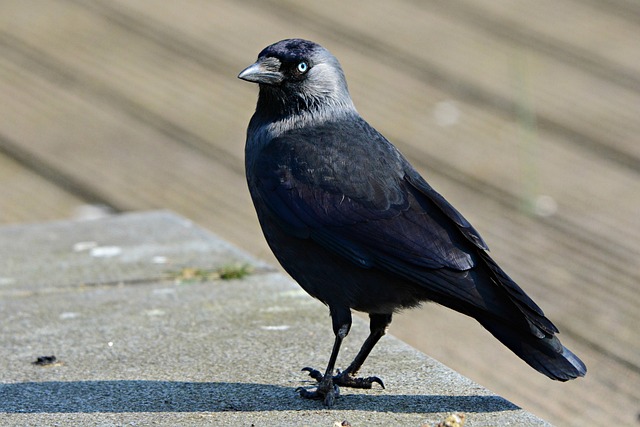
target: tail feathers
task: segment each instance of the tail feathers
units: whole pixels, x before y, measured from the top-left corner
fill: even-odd
[[[496,281],[509,296],[510,300],[515,304],[525,317],[533,333],[541,337],[548,334],[553,334],[559,332],[555,325],[546,317],[540,307],[508,276],[486,252],[479,252],[480,256],[493,275]]]
[[[565,381],[584,376],[588,370],[581,360],[568,349],[561,344],[557,337],[550,335],[540,338],[528,332],[513,328],[502,323],[498,320],[477,320],[500,341],[533,368],[552,379],[560,381]]]

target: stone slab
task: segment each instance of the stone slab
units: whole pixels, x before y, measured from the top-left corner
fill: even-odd
[[[362,375],[380,375],[388,389],[356,390],[344,389],[333,410],[325,410],[319,402],[300,399],[294,389],[313,385],[300,369],[306,365],[324,369],[333,340],[327,309],[308,296],[290,279],[174,213],[163,211],[125,214],[93,221],[35,224],[0,228],[0,309],[3,319],[0,331],[0,358],[4,363],[0,375],[0,425],[179,425],[332,426],[345,420],[353,426],[398,425],[435,425],[451,413],[465,413],[467,426],[509,425],[526,426],[550,425],[393,337],[384,337],[363,368]],[[351,360],[368,331],[366,323],[355,317],[352,332],[346,340],[338,364],[343,367]],[[212,276],[176,274],[185,271],[215,271],[222,266],[250,265],[252,273],[240,279],[223,280]],[[56,363],[44,366],[32,364],[38,357],[56,355]]]

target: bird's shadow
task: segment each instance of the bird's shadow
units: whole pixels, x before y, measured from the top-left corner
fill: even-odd
[[[234,411],[246,412],[261,411],[314,410],[322,407],[321,403],[300,398],[293,387],[251,383],[151,381],[145,380],[108,380],[110,381],[30,382],[0,384],[0,413],[93,413],[168,412],[211,412]],[[338,400],[334,410],[368,410],[382,412],[411,413],[459,412],[488,412],[518,410],[517,406],[497,396],[396,395],[381,390],[380,394],[347,394]]]

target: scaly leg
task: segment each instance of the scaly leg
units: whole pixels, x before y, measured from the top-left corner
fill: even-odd
[[[384,389],[384,385],[381,379],[377,377],[357,378],[355,376],[374,347],[380,339],[386,332],[387,327],[391,322],[392,314],[370,314],[370,334],[363,344],[360,350],[348,368],[334,376],[333,373],[337,356],[341,342],[348,333],[350,326],[350,322],[338,330],[330,360],[324,375],[314,369],[306,367],[302,370],[309,372],[310,376],[318,381],[318,386],[316,390],[311,392],[305,389],[299,388],[301,396],[306,398],[323,399],[326,406],[331,407],[339,393],[338,386],[342,386],[354,388],[370,389],[373,383],[379,383]]]
[[[317,387],[313,392],[299,386],[297,390],[303,398],[312,399],[322,399],[325,406],[331,408],[339,394],[339,389],[333,382],[333,372],[341,344],[344,338],[348,335],[352,321],[350,310],[347,308],[339,311],[331,310],[331,314],[335,338],[331,355],[324,375],[314,369],[308,368],[303,368],[303,370],[309,371],[311,376],[318,381]]]
[[[370,333],[356,356],[348,368],[338,374],[334,379],[335,384],[348,387],[370,389],[374,382],[380,384],[384,390],[383,381],[377,377],[359,378],[354,378],[358,372],[374,347],[385,334],[387,329],[391,322],[392,318],[392,314],[370,314]]]

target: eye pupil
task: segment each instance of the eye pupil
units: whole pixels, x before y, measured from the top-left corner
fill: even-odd
[[[306,72],[308,68],[308,66],[306,62],[300,62],[297,67],[298,71],[302,73]]]

